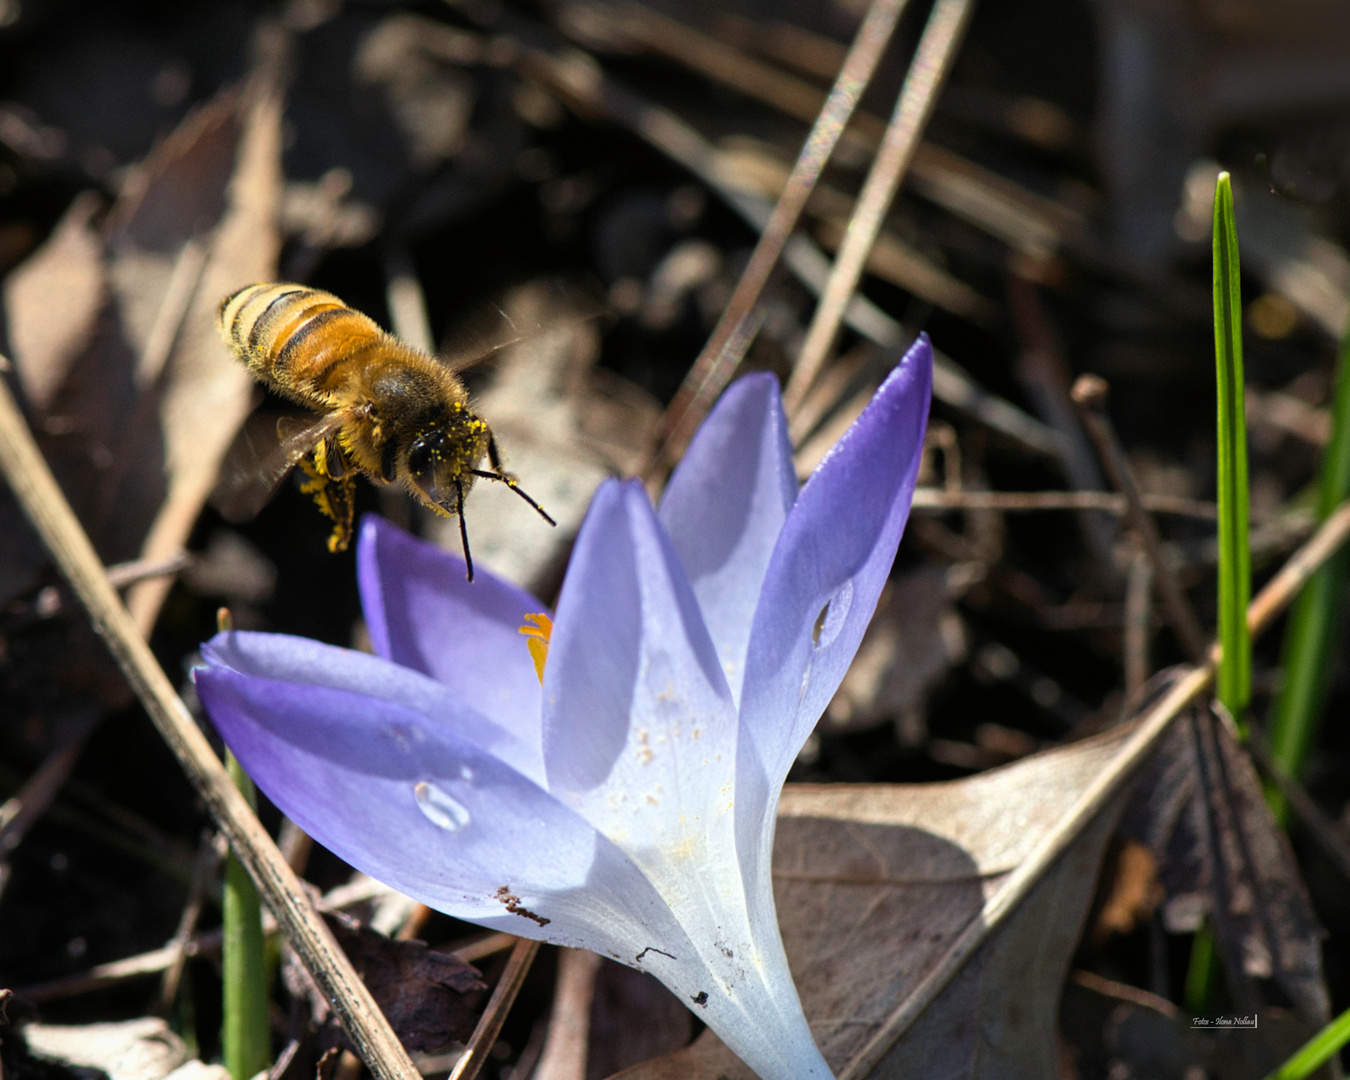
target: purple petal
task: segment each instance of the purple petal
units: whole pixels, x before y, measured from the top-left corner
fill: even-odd
[[[651,760],[658,752],[657,737],[669,737],[672,750],[695,740],[703,747],[735,747],[735,712],[717,656],[681,564],[657,521],[640,482],[609,481],[598,489],[578,536],[559,601],[544,683],[544,757],[550,790],[579,796],[606,783],[625,754]],[[631,744],[645,732],[650,744],[646,753]],[[675,729],[686,718],[697,718],[699,724]]]
[[[538,739],[529,742],[475,710],[468,702],[434,679],[374,656],[287,635],[238,632],[218,635],[202,647],[202,656],[210,666],[226,668],[253,677],[311,688],[323,687],[387,701],[418,713],[432,723],[453,725],[454,735],[497,757],[526,776],[542,781],[543,771]]]
[[[742,377],[727,390],[699,429],[671,479],[661,502],[659,517],[689,577],[734,696],[739,700],[752,621],[765,575],[779,533],[798,492],[777,380],[770,373]]]
[[[630,962],[647,946],[688,956],[689,944],[666,907],[630,860],[571,810],[495,756],[459,736],[458,729],[474,720],[465,709],[432,719],[408,705],[331,686],[319,686],[247,674],[223,665],[242,653],[227,637],[214,641],[209,667],[195,671],[197,690],[219,732],[256,783],[278,807],[318,841],[357,868],[440,911],[528,936],[595,949]],[[268,643],[253,641],[247,651],[255,654]]]
[[[374,516],[365,517],[361,526],[357,552],[359,590],[372,643],[379,656],[436,678],[473,707],[526,741],[539,744],[540,686],[524,637],[518,632],[525,614],[547,612],[546,606],[526,592],[480,568],[473,583],[466,582],[462,560]]]
[[[932,351],[923,335],[890,374],[862,414],[828,454],[803,489],[785,523],[767,573],[748,648],[742,707],[743,736],[751,738],[767,780],[776,787],[836,690],[856,652],[888,576],[908,514],[919,467],[931,393]]]
[[[545,679],[544,757],[550,789],[629,855],[673,909],[710,968],[732,983],[748,952],[760,952],[747,917],[735,832],[736,711],[694,594],[639,482],[608,482],[597,491],[577,540],[559,603]]]

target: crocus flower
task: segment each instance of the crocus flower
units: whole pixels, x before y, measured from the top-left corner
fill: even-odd
[[[223,739],[272,801],[311,835],[355,867],[438,910],[495,929],[598,952],[658,977],[765,1080],[830,1076],[803,1016],[777,928],[770,874],[776,807],[785,775],[854,657],[891,567],[912,498],[929,404],[932,350],[921,338],[799,493],[776,384],[771,375],[749,375],[732,386],[703,424],[655,512],[639,482],[608,481],[598,489],[578,536],[549,635],[539,600],[488,573],[466,584],[461,561],[372,518],[363,523],[358,552],[360,590],[376,657],[287,636],[232,631],[206,644],[197,689]],[[542,681],[520,629],[533,634]]]

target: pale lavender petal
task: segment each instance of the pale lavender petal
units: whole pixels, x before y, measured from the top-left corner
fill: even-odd
[[[734,697],[740,699],[746,649],[756,605],[777,537],[798,492],[777,380],[768,372],[745,376],[729,388],[700,427],[668,484],[660,505],[659,518],[681,560],[696,595]]]
[[[801,1014],[774,921],[752,921],[736,847],[735,755],[739,722],[684,568],[656,519],[640,482],[608,482],[596,493],[577,541],[559,602],[545,678],[544,748],[550,790],[628,854],[676,913],[705,969],[729,997],[722,1001],[711,991],[697,1013],[765,1077],[828,1077]],[[688,987],[682,976],[662,975],[671,986]]]
[[[237,656],[239,651],[217,637],[210,666],[194,672],[199,695],[219,732],[259,787],[291,820],[350,864],[406,894],[448,914],[531,937],[592,949],[645,968],[644,948],[689,956],[689,944],[667,908],[629,859],[577,815],[530,780],[455,733],[473,718],[462,711],[433,720],[409,706],[347,690],[252,676],[223,665],[219,658]]]
[[[423,716],[429,724],[447,726],[455,737],[495,756],[530,779],[542,782],[543,772],[539,743],[522,741],[516,733],[494,722],[436,680],[378,657],[287,635],[238,632],[217,635],[201,649],[210,669],[230,670],[252,678],[269,680],[308,691],[323,688],[384,701]]]
[[[638,481],[608,481],[598,489],[580,530],[559,601],[544,683],[544,756],[550,790],[577,796],[606,783],[624,752],[649,757],[628,744],[645,730],[653,740],[679,717],[699,717],[701,725],[669,735],[679,748],[691,744],[723,750],[735,749],[736,727],[729,691],[694,595]],[[665,720],[652,714],[659,707]],[[660,728],[643,727],[649,720]]]
[[[607,483],[597,493],[580,532],[559,603],[545,679],[544,755],[550,789],[632,857],[676,911],[694,940],[710,943],[726,932],[737,938],[744,915],[719,906],[709,895],[740,891],[735,846],[733,789],[738,718],[684,571],[657,521],[640,482]]]
[[[767,573],[751,635],[741,713],[744,733],[749,734],[770,783],[780,785],[790,764],[836,690],[856,652],[892,566],[908,514],[919,467],[931,393],[932,352],[926,336],[919,339],[884,382],[866,409],[828,454],[803,489],[785,523]]]
[[[524,637],[518,632],[526,613],[544,613],[548,609],[530,594],[480,567],[473,583],[466,582],[462,560],[372,515],[362,521],[357,548],[358,579],[364,612],[373,647],[380,656],[436,678],[479,711],[526,741],[539,744],[540,686]]]
[[[919,467],[931,393],[932,354],[926,337],[921,337],[883,384],[860,417],[826,457],[801,492],[785,524],[767,574],[748,649],[736,777],[737,846],[752,926],[776,925],[771,862],[777,800],[788,769],[852,661],[890,571],[908,514]],[[781,939],[766,939],[762,947],[778,963],[782,953]]]

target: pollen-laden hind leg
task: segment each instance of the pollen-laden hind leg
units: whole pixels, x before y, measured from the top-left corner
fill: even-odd
[[[326,441],[300,463],[307,478],[301,485],[302,492],[312,495],[320,511],[336,523],[328,541],[328,549],[334,553],[346,550],[352,538],[355,494],[355,473],[346,467],[342,451]],[[335,456],[342,464],[333,468]]]

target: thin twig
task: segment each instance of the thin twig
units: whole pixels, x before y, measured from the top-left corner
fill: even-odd
[[[1161,697],[1137,721],[1111,761],[1080,794],[1074,804],[1039,841],[1034,849],[1009,875],[923,980],[897,1007],[839,1075],[838,1080],[864,1080],[998,926],[1002,924],[1035,887],[1051,863],[1068,849],[1096,814],[1124,786],[1170,726],[1174,719],[1213,685],[1220,650],[1216,642],[1203,665],[1182,671]],[[1279,571],[1248,608],[1248,624],[1254,637],[1268,628],[1320,566],[1350,537],[1350,503],[1348,499],[1324,522],[1313,537]]]
[[[478,936],[452,949],[444,950],[468,963],[475,963],[479,960],[515,946],[517,939],[516,935],[503,932],[494,932]]]
[[[446,1080],[474,1080],[482,1068],[540,947],[540,942],[521,938],[517,943],[463,1054]]]
[[[193,934],[184,944],[173,941],[158,949],[96,966],[79,973],[17,989],[15,994],[23,1000],[37,1003],[71,997],[129,979],[162,973],[169,968],[180,954],[190,957],[219,955],[223,934],[219,927],[210,931]],[[389,888],[372,879],[364,878],[331,890],[315,904],[320,912],[342,910],[388,894]],[[454,953],[468,963],[509,946],[516,940],[514,935],[490,934],[487,941],[475,942],[477,951],[468,948]],[[277,921],[264,911],[264,933],[270,935],[277,931]]]
[[[1137,551],[1131,561],[1126,581],[1124,624],[1124,676],[1126,701],[1132,700],[1148,679],[1150,669],[1149,654],[1152,614],[1151,596],[1153,576],[1152,564],[1146,552]]]
[[[973,9],[973,0],[936,0],[885,135],[858,199],[828,283],[814,316],[784,395],[784,408],[791,415],[825,363],[880,227],[916,148],[922,130],[936,102],[938,92],[953,61]]]
[[[912,506],[915,511],[935,511],[989,509],[1013,512],[1061,510],[1099,510],[1124,517],[1130,510],[1125,495],[1095,491],[1062,491],[1018,492],[951,490],[928,487],[916,488]],[[1164,495],[1142,495],[1143,505],[1148,511],[1215,521],[1218,509],[1211,503]]]
[[[1108,388],[1104,380],[1094,375],[1083,375],[1074,384],[1071,395],[1111,482],[1128,500],[1130,522],[1138,534],[1153,565],[1153,572],[1167,617],[1192,663],[1201,663],[1206,651],[1206,638],[1195,613],[1162,551],[1162,542],[1154,522],[1144,506],[1129,463],[1104,409]]]
[[[660,432],[661,446],[655,463],[668,466],[677,459],[706,411],[728,383],[751,340],[743,330],[819,178],[891,38],[895,26],[908,0],[873,0],[831,91],[818,115],[771,216],[716,327],[664,415]]]
[[[920,141],[907,172],[915,193],[1024,253],[1041,259],[1083,231],[1083,215],[1056,201],[1034,193],[1011,180],[944,147]],[[722,37],[713,37],[644,7],[629,7],[622,16],[610,15],[602,4],[586,5],[587,22],[609,34],[633,42],[676,61],[729,88],[806,123],[814,123],[827,97],[821,88],[740,50]],[[842,140],[861,154],[872,155],[885,135],[885,119],[858,108]]]
[[[563,949],[560,954],[555,993],[544,1050],[531,1080],[586,1080],[591,1016],[597,978],[603,959],[595,953],[579,949]]]
[[[285,931],[290,942],[341,1017],[350,1036],[379,1080],[419,1080],[417,1071],[352,966],[310,904],[301,885],[237,789],[155,659],[108,579],[102,564],[36,446],[7,384],[0,383],[0,464],[10,488],[89,612],[95,630],[102,636],[150,716],[181,764]]]
[[[1007,286],[1008,304],[1020,348],[1013,370],[1034,413],[1058,433],[1060,440],[1060,466],[1069,487],[1076,490],[1103,490],[1107,487],[1097,457],[1071,396],[1071,376],[1059,336],[1034,284],[1017,274],[1010,275]],[[1085,513],[1078,515],[1079,528],[1093,558],[1098,575],[1116,585],[1118,574],[1114,556],[1119,530],[1118,523],[1105,520],[1100,514]]]
[[[1100,975],[1083,969],[1076,969],[1070,972],[1069,980],[1098,994],[1149,1009],[1171,1020],[1180,1019],[1180,1011],[1177,1006],[1165,997]]]
[[[10,854],[21,842],[28,831],[49,807],[68,778],[84,746],[85,738],[82,734],[70,743],[52,752],[14,796],[0,806],[0,893],[8,880],[7,860]]]
[[[1253,636],[1264,630],[1326,561],[1350,536],[1350,499],[1340,504],[1318,527],[1315,533],[1287,561],[1248,606],[1247,619],[1249,630]],[[1209,658],[1216,665],[1221,651],[1216,643],[1210,647]]]
[[[620,124],[693,173],[756,230],[764,229],[773,211],[769,201],[729,185],[721,174],[725,156],[673,112],[651,104],[607,75],[592,58],[574,51],[558,57],[539,49],[522,49],[517,61],[525,74],[553,91],[586,119],[598,115]],[[1058,458],[1061,449],[1058,434],[1011,403],[984,390],[958,364],[934,349],[933,397],[966,413],[1036,454]],[[849,328],[898,358],[915,336],[863,295],[855,293],[845,310],[844,319]],[[830,263],[822,250],[809,238],[799,233],[793,235],[783,251],[783,263],[812,294],[821,296],[829,279]]]
[[[17,793],[0,806],[0,857],[6,856],[19,844],[29,828],[57,794],[77,760],[84,743],[82,737],[50,753]]]

